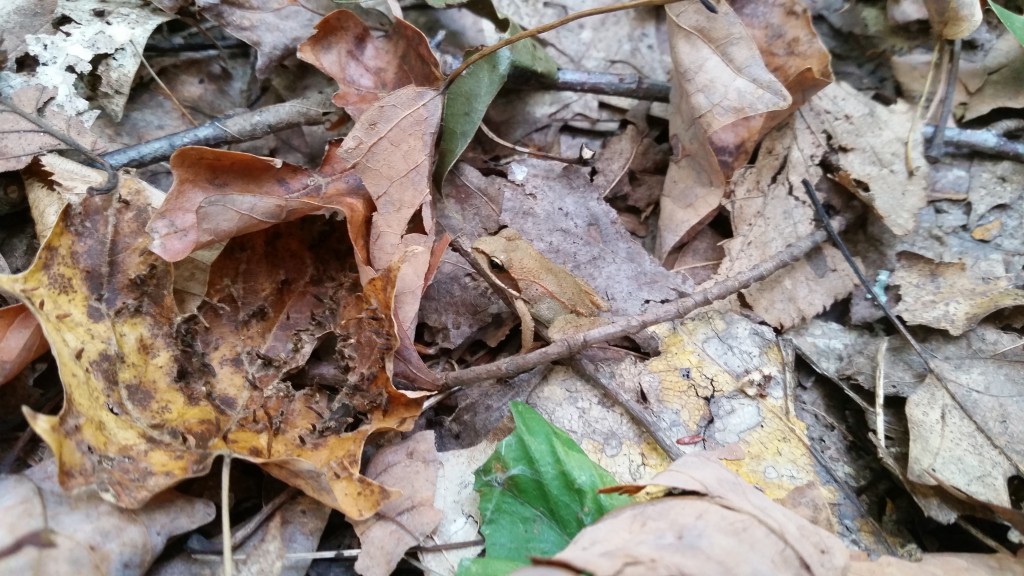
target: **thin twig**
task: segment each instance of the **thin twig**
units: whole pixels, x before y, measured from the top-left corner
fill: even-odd
[[[554,77],[538,74],[528,69],[512,68],[506,88],[513,89],[541,89],[587,93],[610,96],[620,96],[655,102],[668,102],[671,88],[667,82],[648,79],[636,74],[621,74],[581,70],[559,69]]]
[[[955,96],[956,87],[958,83],[959,65],[961,54],[962,41],[958,39],[953,41],[952,50],[945,86],[945,91],[942,97],[942,108],[932,137],[925,151],[925,157],[930,162],[938,162],[944,154],[944,131],[949,121]]]
[[[586,166],[592,164],[592,159],[584,159],[581,154],[574,158],[560,156],[519,146],[503,139],[490,130],[485,124],[481,122],[480,127],[481,131],[488,137],[496,143],[500,145],[530,156],[546,159],[566,164]]]
[[[884,401],[885,396],[884,389],[884,385],[885,373],[884,369],[886,353],[889,339],[885,336],[880,343],[876,356],[875,400],[875,426],[880,448],[885,449]]]
[[[246,542],[267,519],[271,515],[298,493],[297,488],[289,487],[267,504],[258,512],[236,528],[230,530],[233,550]],[[193,536],[186,545],[189,552],[196,553],[214,553],[223,548],[221,538],[204,539]]]
[[[42,117],[25,111],[19,108],[6,98],[0,96],[0,103],[10,111],[36,126],[42,131],[65,145],[69,149],[77,151],[94,163],[108,175],[105,183],[99,186],[89,186],[86,192],[90,195],[99,195],[108,193],[116,189],[119,181],[117,170],[106,160],[76,141],[68,135],[55,127]]]
[[[232,576],[233,572],[233,551],[231,535],[231,530],[229,505],[230,495],[229,486],[231,457],[228,453],[223,456],[222,468],[221,489],[221,523],[223,542],[222,552],[223,560],[223,576]]]
[[[832,226],[812,184],[805,178],[802,182],[806,193],[815,208],[818,218],[822,220],[825,230],[835,246],[840,252],[862,285],[897,330],[923,362],[930,373],[950,398],[964,414],[969,416],[970,413],[959,397],[954,393],[940,371],[935,368],[930,356],[909,332],[903,322],[898,319],[886,303],[876,291],[874,285],[870,283]],[[996,442],[989,432],[975,421],[975,427],[985,438],[1020,474],[1024,474],[1024,467],[1020,466],[1014,458],[1009,455],[1001,444]]]
[[[569,357],[593,345],[633,334],[653,325],[682,318],[694,311],[731,295],[769,277],[776,272],[797,261],[828,238],[825,232],[819,231],[793,243],[769,260],[756,265],[746,271],[687,297],[657,307],[643,314],[621,318],[607,325],[559,339],[548,346],[532,352],[507,358],[493,363],[442,374],[438,377],[443,387],[466,386],[494,379],[511,377],[542,365]],[[845,218],[837,217],[836,228],[843,228],[846,224]]]
[[[572,13],[562,18],[521,32],[486,47],[468,58],[451,73],[442,86],[441,90],[446,91],[458,76],[473,64],[502,49],[523,40],[537,36],[580,19],[592,16],[645,7],[662,6],[679,0],[634,0],[629,2],[584,10]],[[703,5],[709,6],[702,0]]]
[[[928,74],[921,94],[918,100],[905,141],[905,168],[909,176],[914,173],[912,154],[913,135],[917,130],[918,123],[921,117],[924,106],[928,98],[934,78],[934,74],[936,67],[936,63],[942,50],[945,45],[944,41],[938,40],[932,54],[932,58],[930,62]]]
[[[151,67],[140,50],[135,46],[133,42],[129,41],[129,43],[135,50],[145,68],[156,82],[166,94],[174,105],[189,121],[194,126],[198,126],[198,124],[165,84],[163,82]]]

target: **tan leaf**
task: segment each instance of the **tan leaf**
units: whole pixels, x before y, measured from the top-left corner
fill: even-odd
[[[710,14],[700,3],[687,2],[665,6],[669,16],[669,37],[673,63],[670,127],[673,152],[662,195],[657,256],[662,260],[673,249],[696,233],[698,227],[713,216],[724,193],[725,178],[709,143],[710,134],[739,119],[769,111],[785,109],[792,103],[788,92],[766,68],[754,43],[738,17],[727,4],[719,5],[719,14]]]
[[[1024,291],[1014,287],[1014,282],[1000,258],[991,258],[979,261],[950,263],[940,262],[909,252],[900,252],[897,256],[897,267],[892,277],[892,283],[899,286],[901,298],[894,311],[910,324],[921,324],[949,331],[952,335],[959,335],[973,327],[983,318],[994,311],[1013,306],[1024,305]]]
[[[423,431],[399,443],[388,446],[376,453],[366,468],[365,474],[379,483],[401,491],[401,496],[385,504],[372,518],[353,522],[353,526],[360,540],[361,551],[355,566],[357,572],[365,576],[386,576],[392,573],[408,549],[418,544],[437,527],[441,519],[441,511],[433,506],[440,464],[434,442],[434,431]]]
[[[169,538],[187,532],[213,520],[216,512],[214,505],[209,501],[170,492],[159,495],[139,510],[124,510],[99,498],[96,493],[68,495],[58,484],[55,462],[50,459],[21,474],[0,477],[0,549],[5,549],[20,538],[36,531],[44,531],[54,543],[52,547],[27,546],[9,556],[0,557],[0,573],[26,575],[63,574],[105,575],[109,574],[142,575],[159,554]]]
[[[981,1],[975,0],[925,0],[925,6],[932,29],[935,35],[944,40],[953,40],[965,38],[976,30],[981,23],[983,18]]]
[[[932,360],[943,381],[950,387],[948,392],[932,374],[907,400],[906,411],[910,433],[909,458],[907,465],[908,479],[919,484],[942,487],[962,498],[975,499],[996,510],[996,515],[1006,518],[1020,530],[1024,519],[1012,502],[1007,482],[1024,467],[1024,430],[1019,415],[1024,407],[1024,398],[1019,385],[1020,366],[1018,362],[972,358]]]
[[[418,415],[420,402],[396,391],[390,382],[391,354],[398,344],[391,321],[394,266],[361,287],[345,229],[330,221],[295,222],[234,240],[213,264],[210,289],[198,314],[175,321],[170,265],[147,250],[144,227],[151,214],[134,179],[123,179],[119,193],[85,199],[81,205],[67,208],[30,270],[19,276],[0,276],[0,286],[20,296],[40,322],[59,365],[66,401],[59,417],[28,413],[31,426],[50,445],[59,461],[61,485],[68,489],[95,486],[106,497],[128,507],[139,507],[156,493],[186,477],[204,473],[216,455],[227,452],[255,462],[324,503],[358,518],[372,514],[391,495],[386,489],[358,474],[363,442],[375,430],[408,428]],[[333,397],[308,387],[296,389],[280,379],[303,365],[322,334],[332,333],[349,369],[350,385]]]
[[[372,104],[388,93],[408,85],[427,87],[437,87],[442,79],[438,64],[423,33],[405,21],[399,18],[385,35],[375,35],[356,14],[347,10],[337,10],[324,17],[316,26],[316,33],[298,47],[298,57],[316,67],[338,82],[339,88],[332,99],[336,105],[345,109],[353,118],[357,118]]]
[[[621,508],[608,514],[595,524],[583,529],[565,550],[553,558],[577,570],[598,576],[611,575],[622,576],[646,574],[758,574],[762,573],[823,575],[844,573],[851,556],[839,539],[777,504],[708,456],[693,455],[681,458],[646,484],[687,491],[690,495],[664,498]],[[743,554],[736,553],[736,542],[743,542]]]

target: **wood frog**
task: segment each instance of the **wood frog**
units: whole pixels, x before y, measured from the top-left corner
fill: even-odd
[[[608,310],[608,306],[589,285],[541,254],[515,230],[506,228],[497,234],[480,238],[472,246],[472,252],[492,281],[503,288],[513,302],[522,324],[522,352],[528,352],[532,347],[536,321],[547,327],[550,338],[555,339],[562,335],[602,323],[596,317],[599,312]]]

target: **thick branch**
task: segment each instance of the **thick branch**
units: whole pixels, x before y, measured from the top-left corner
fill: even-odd
[[[439,378],[443,388],[466,386],[493,379],[510,377],[542,365],[569,357],[590,346],[633,334],[653,325],[682,318],[702,307],[723,299],[767,278],[779,270],[797,261],[828,238],[824,231],[818,231],[792,244],[772,258],[732,278],[724,280],[707,289],[639,315],[619,319],[607,325],[558,340],[548,346],[527,354],[510,357],[493,363],[442,374]],[[841,217],[832,222],[838,231],[845,227],[846,221]]]
[[[178,149],[185,146],[210,146],[254,140],[284,130],[298,126],[320,124],[325,114],[338,110],[327,95],[316,94],[306,97],[215,120],[194,128],[103,154],[102,158],[115,168],[147,166],[166,160]]]

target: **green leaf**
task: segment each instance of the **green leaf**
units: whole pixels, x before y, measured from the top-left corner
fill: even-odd
[[[456,576],[503,576],[509,574],[519,569],[530,565],[530,562],[490,558],[474,558],[463,560],[458,567]]]
[[[552,76],[557,74],[557,65],[537,42],[530,38],[500,50],[471,66],[452,83],[446,95],[436,164],[434,168],[434,182],[439,189],[443,179],[473,138],[490,104],[504,85],[512,67],[524,68],[539,74]],[[505,37],[513,35],[522,30],[516,25],[511,23]],[[473,52],[467,52],[465,58],[471,56]]]
[[[562,550],[582,528],[591,524],[612,509],[630,502],[625,496],[596,494],[599,488],[616,484],[615,478],[591,460],[565,432],[553,426],[528,405],[515,401],[510,407],[515,421],[515,431],[497,446],[494,453],[476,472],[475,489],[480,493],[481,532],[484,536],[487,558],[528,562],[530,557],[553,555]]]
[[[434,173],[434,182],[439,189],[446,174],[471,141],[489,105],[506,81],[512,63],[511,50],[505,48],[487,57],[471,66],[456,78],[448,90],[445,98],[440,139]]]
[[[989,4],[995,12],[997,16],[1007,28],[1016,38],[1021,45],[1024,45],[1024,16],[1013,13],[989,0]]]

